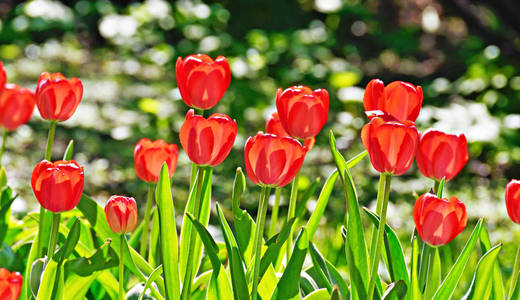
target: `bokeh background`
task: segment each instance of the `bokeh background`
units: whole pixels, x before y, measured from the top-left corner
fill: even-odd
[[[60,158],[70,138],[76,141],[75,159],[86,168],[86,192],[102,203],[112,194],[133,195],[142,206],[146,195],[146,185],[138,181],[133,165],[133,147],[140,138],[162,139],[179,145],[178,132],[188,108],[181,101],[175,78],[175,59],[194,53],[206,53],[213,57],[224,54],[231,63],[232,79],[229,90],[212,112],[227,113],[238,121],[239,131],[234,150],[223,164],[215,168],[213,199],[230,208],[230,194],[235,167],[243,165],[243,145],[247,137],[264,128],[265,119],[273,110],[276,88],[298,84],[327,89],[331,95],[329,120],[305,162],[299,187],[301,196],[318,175],[324,181],[334,168],[328,146],[328,132],[333,129],[342,153],[348,158],[364,150],[359,139],[360,128],[368,121],[363,115],[362,98],[365,86],[371,78],[409,81],[424,88],[424,105],[417,123],[421,130],[433,127],[453,133],[464,132],[469,142],[470,160],[458,177],[448,183],[446,192],[465,201],[471,221],[463,235],[447,246],[458,252],[477,218],[485,218],[492,241],[505,243],[500,260],[506,272],[510,273],[520,231],[508,218],[503,202],[504,187],[508,180],[520,177],[520,3],[513,0],[384,0],[284,0],[170,1],[158,0],[136,1],[56,1],[46,0],[18,1],[2,0],[0,4],[0,60],[4,62],[9,81],[34,89],[39,74],[44,71],[61,72],[68,77],[79,77],[84,85],[84,97],[74,117],[58,126],[53,158]],[[20,195],[13,208],[20,218],[37,207],[28,182],[32,168],[43,156],[48,126],[35,111],[33,120],[10,135],[4,160],[10,184]],[[405,248],[409,248],[409,237],[413,229],[411,211],[416,195],[429,190],[433,182],[421,177],[415,166],[406,174],[393,180],[388,222],[400,233]],[[340,228],[345,216],[345,204],[339,185],[329,203],[316,239],[321,252],[340,267],[344,266]],[[374,208],[378,176],[366,158],[353,172],[361,203]],[[186,199],[191,165],[186,155],[181,153],[174,181],[174,195],[177,212],[182,212]],[[242,206],[255,216],[259,189],[250,183]],[[299,205],[304,213],[312,211],[317,193],[307,203]],[[288,187],[282,194],[282,216],[287,210]],[[462,281],[459,293],[470,284],[470,277]]]

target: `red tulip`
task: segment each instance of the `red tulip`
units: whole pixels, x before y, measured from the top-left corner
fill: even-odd
[[[147,182],[157,182],[163,163],[166,162],[168,167],[170,179],[172,177],[176,169],[178,154],[178,147],[174,144],[168,144],[162,140],[157,140],[153,142],[148,139],[144,138],[139,140],[134,149],[134,163],[137,174],[140,179]]]
[[[23,279],[21,274],[17,272],[12,272],[12,273],[8,270],[0,267],[0,299],[5,300],[17,300],[20,295],[23,282]]]
[[[186,115],[186,119],[181,128],[179,133],[181,144],[191,161],[201,166],[209,165],[210,166],[215,166],[223,162],[231,150],[237,134],[237,123],[228,116],[223,114],[216,113],[212,115],[207,119],[199,115],[195,115],[194,110],[190,109]]]
[[[417,165],[421,173],[426,177],[433,178],[440,181],[444,178],[449,181],[457,175],[467,162],[469,157],[467,149],[467,142],[464,134],[456,135],[450,135],[437,130],[429,129],[420,135],[416,157]]]
[[[286,185],[292,181],[299,171],[303,163],[305,157],[306,151],[302,145],[295,139],[290,137],[281,137],[271,134],[265,134],[260,132],[255,136],[250,138],[246,141],[245,148],[245,161],[247,173],[252,182],[261,186],[282,187]]]
[[[74,160],[66,161],[60,161],[52,162],[44,160],[36,165],[33,171],[31,181],[33,191],[40,204],[46,209],[56,213],[69,211],[76,207],[82,195],[84,184],[84,171],[83,167],[78,165]]]
[[[25,88],[21,88],[15,84],[6,84],[4,88],[0,93],[0,125],[9,130],[14,130],[21,125],[27,123],[33,112],[35,104],[35,97],[33,92]]]
[[[112,231],[117,234],[127,233],[133,231],[136,225],[137,221],[137,215],[138,215],[136,202],[134,198],[124,196],[114,195],[109,198],[106,204],[104,210],[106,215],[107,221]]]
[[[180,56],[177,60],[176,65],[176,70],[177,84],[184,102],[190,107],[202,109],[209,109],[215,106],[223,96],[229,86],[231,78],[231,74],[229,64],[226,58],[222,56],[218,56],[214,61],[208,56],[204,54],[196,54],[185,57],[184,61]]]
[[[5,70],[3,66],[3,62],[0,62],[0,92],[3,89],[7,81],[7,78]]]
[[[506,206],[509,216],[514,223],[520,224],[520,180],[513,179],[506,185],[505,198]]]
[[[394,81],[385,87],[383,82],[379,79],[373,79],[368,84],[366,88],[363,100],[363,104],[366,111],[371,111],[378,110],[387,113],[391,115],[401,122],[408,120],[409,121],[415,122],[419,114],[422,104],[423,98],[423,94],[421,86],[415,86],[409,83],[400,81]]]
[[[276,135],[280,137],[285,137],[283,136],[291,137],[283,127],[280,120],[278,113],[275,112],[267,119],[266,124],[266,133],[268,133]],[[315,143],[315,137],[307,138],[304,142],[304,146],[307,150],[311,150],[314,147]]]
[[[361,134],[362,141],[369,154],[371,163],[376,170],[382,173],[390,173],[396,175],[400,175],[406,172],[412,164],[416,152],[418,137],[418,132],[414,123],[409,121],[402,123],[394,121],[386,121],[382,118],[378,117],[373,117],[370,122],[363,127]]]
[[[447,244],[463,231],[467,224],[467,212],[464,204],[455,197],[439,199],[435,194],[427,193],[420,196],[415,203],[413,211],[413,216],[417,231],[422,239],[430,245],[437,246]]]
[[[313,137],[317,135],[327,121],[329,105],[329,95],[326,89],[319,89],[312,91],[309,87],[303,86],[293,86],[284,90],[278,89],[276,96],[276,105],[282,126],[290,136],[301,139],[305,139]]]
[[[74,114],[81,100],[83,93],[83,87],[81,81],[77,78],[66,79],[61,73],[57,73],[51,74],[47,72],[43,72],[39,77],[36,90],[36,103],[43,119],[54,121],[66,121]]]

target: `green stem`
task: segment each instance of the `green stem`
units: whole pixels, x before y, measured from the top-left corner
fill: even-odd
[[[298,175],[296,175],[291,184],[291,193],[289,201],[289,206],[287,218],[286,222],[288,223],[295,215],[296,206],[298,189]],[[294,222],[293,225],[290,229],[290,231],[286,244],[286,260],[288,263],[291,256],[291,254],[293,241],[294,227]]]
[[[258,297],[257,290],[259,282],[260,262],[261,251],[262,247],[263,233],[267,211],[267,207],[270,190],[270,188],[266,187],[262,187],[260,198],[259,209],[256,222],[256,229],[254,235],[254,239],[253,252],[254,256],[253,277],[253,282],[251,296],[252,300],[257,300]]]
[[[384,195],[382,198],[380,221],[378,227],[375,245],[374,252],[371,263],[371,270],[369,283],[368,294],[369,298],[372,298],[374,291],[375,287],[380,256],[381,244],[383,240],[384,231],[386,224],[386,217],[389,195],[390,191],[391,175],[392,174],[384,173],[380,175],[384,178]]]
[[[275,191],[275,202],[272,211],[271,218],[271,222],[269,228],[268,237],[270,238],[275,235],[278,221],[279,206],[281,195],[281,188],[276,188]]]
[[[46,221],[48,216],[46,210],[40,205],[40,219],[38,233],[38,237],[37,251],[38,255],[43,255],[43,247],[46,242],[44,238],[43,230],[46,230]],[[45,160],[51,160],[52,150],[55,134],[57,121],[51,121],[49,130],[48,137],[45,154]]]
[[[380,176],[378,188],[377,199],[376,210],[376,214],[381,217],[381,212],[384,194],[385,182],[385,177],[383,173],[381,173]],[[372,228],[371,242],[370,257],[373,257],[374,255],[375,248],[377,235],[377,228],[374,224],[373,230]]]
[[[140,253],[142,257],[147,257],[148,248],[149,226],[151,214],[151,212],[153,204],[153,195],[154,184],[149,182],[148,187],[148,193],[145,211],[143,222],[143,226],[140,245]]]
[[[125,300],[124,279],[124,263],[125,237],[123,232],[120,236],[120,247],[119,268],[119,295],[118,299],[121,300]]]
[[[511,285],[510,283],[509,299],[512,299],[515,288],[517,284],[518,278],[520,271],[520,247],[519,245],[517,252],[516,258],[515,259],[513,271],[512,276]]]
[[[56,126],[57,122],[55,121],[51,121],[49,130],[47,143],[45,155],[45,160],[51,160],[53,144],[55,136]]]
[[[2,166],[2,158],[5,151],[7,138],[8,137],[8,133],[7,129],[4,129],[3,131],[2,140],[2,144],[0,150],[0,169]]]
[[[192,229],[190,233],[189,247],[188,256],[185,275],[183,281],[183,286],[181,294],[181,299],[191,299],[191,289],[193,278],[193,265],[194,267],[193,259],[195,244],[196,234],[196,230]],[[203,200],[202,190],[205,171],[204,167],[197,166],[197,176],[196,180],[197,184],[197,192],[196,196],[198,201],[195,201],[194,208],[194,215],[196,219],[200,221],[200,212],[201,204]]]
[[[422,252],[421,252],[419,268],[419,287],[422,292],[426,285],[426,283],[427,277],[429,269],[429,263],[431,251],[432,249],[427,243],[423,242]]]
[[[51,230],[50,238],[49,240],[47,256],[48,258],[47,262],[50,262],[54,254],[57,242],[57,237],[59,226],[60,217],[60,213],[52,213],[53,217],[53,220]]]
[[[434,186],[433,190],[434,194],[437,194],[440,186],[440,181],[436,180],[434,180]]]

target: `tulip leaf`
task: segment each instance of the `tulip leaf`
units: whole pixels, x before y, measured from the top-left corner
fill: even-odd
[[[398,280],[397,282],[393,282],[387,286],[387,287],[382,297],[382,300],[400,300],[405,298],[407,290],[407,286],[405,282],[402,280]]]
[[[431,299],[439,286],[440,286],[442,278],[441,269],[441,261],[438,248],[435,248],[433,254],[432,252],[429,258],[429,273],[427,274],[426,285],[424,294],[426,299]]]
[[[468,241],[454,264],[446,277],[439,288],[436,292],[433,298],[434,300],[449,299],[452,295],[463,273],[471,254],[475,247],[481,231],[483,222],[481,218],[476,225]]]
[[[419,257],[419,244],[417,236],[413,235],[412,240],[412,255],[410,281],[410,293],[408,293],[408,300],[420,300],[422,297],[419,287],[418,273]]]
[[[441,199],[442,199],[443,191],[445,183],[445,178],[444,178],[440,181],[437,192],[437,197]]]
[[[252,253],[254,233],[256,228],[255,223],[246,210],[242,210],[240,207],[241,196],[245,190],[245,177],[241,169],[242,168],[237,168],[233,189],[232,202],[234,221],[234,226],[236,234],[237,243],[247,266],[252,259],[253,254]]]
[[[143,300],[144,296],[146,295],[146,291],[150,288],[152,284],[160,275],[163,271],[162,265],[161,265],[155,269],[150,275],[148,279],[147,279],[144,287],[139,296],[138,300]],[[159,299],[163,299],[165,298],[161,298]]]
[[[273,266],[274,265],[269,265],[263,276],[260,276],[261,278],[260,282],[258,286],[258,293],[262,300],[263,299],[271,299],[274,291],[275,291],[279,279],[275,270]]]
[[[224,236],[224,240],[226,244],[226,248],[228,253],[230,270],[234,296],[234,299],[240,300],[241,299],[249,299],[249,293],[248,286],[245,275],[243,261],[240,251],[237,244],[232,232],[218,203],[216,204],[217,211],[221,228]]]
[[[368,151],[364,151],[356,155],[350,159],[348,160],[346,164],[348,168],[351,168],[359,163],[362,159],[368,155]]]
[[[119,235],[112,232],[106,220],[106,217],[103,208],[87,195],[83,194],[80,201],[77,206],[77,207],[89,222],[92,228],[100,239],[104,240],[111,239],[112,247],[119,256],[120,240]],[[125,264],[128,269],[141,280],[145,282],[146,278],[145,275],[149,276],[154,270],[133,248],[129,248],[130,252],[131,260],[125,260]],[[164,293],[165,289],[163,278],[160,278],[155,281],[161,293]]]
[[[69,142],[67,147],[64,153],[63,159],[64,161],[68,161],[72,159],[74,152],[74,140],[71,139]]]
[[[188,198],[184,213],[184,217],[188,212],[193,215],[195,212],[195,205],[196,201],[202,201],[200,204],[200,214],[198,219],[204,226],[208,225],[210,213],[211,195],[212,167],[199,167],[200,173],[203,174],[203,178],[196,178]],[[190,243],[192,228],[192,223],[185,218],[183,219],[180,238],[179,261],[179,269],[181,278],[184,278],[187,267],[188,259],[190,248]],[[195,242],[192,256],[193,260],[192,273],[196,274],[200,265],[202,257],[202,244],[200,238],[195,234]],[[202,196],[197,196],[197,187],[202,179]]]
[[[186,216],[193,224],[203,243],[212,266],[212,273],[208,288],[206,299],[233,299],[233,291],[228,277],[220,261],[218,254],[219,250],[218,246],[205,227],[200,222],[196,220],[194,216],[187,212]]]
[[[503,283],[503,280],[500,268],[498,257],[494,263],[493,270],[493,285],[492,283],[493,289],[493,299],[505,299],[505,291]],[[487,252],[492,248],[488,232],[485,226],[482,226],[482,230],[480,234],[480,243],[483,253]]]
[[[81,257],[73,259],[69,259],[65,265],[65,271],[69,274],[73,273],[83,277],[87,277],[96,272],[118,266],[118,255],[112,247],[105,247],[111,243],[105,243],[91,255],[87,257]],[[107,248],[105,252],[105,248]]]
[[[326,281],[325,285],[329,293],[333,293],[334,286],[337,286],[340,294],[342,298],[347,299],[349,294],[348,287],[343,279],[340,274],[333,265],[324,258],[312,242],[311,241],[309,249],[312,261],[314,266],[314,270],[322,280]]]
[[[493,270],[499,252],[500,252],[502,245],[500,244],[492,248],[482,256],[477,265],[471,285],[466,294],[463,298],[464,300],[475,299],[488,299],[491,293]]]
[[[75,218],[75,220],[71,228],[63,245],[57,252],[54,256],[53,259],[60,263],[60,264],[72,254],[79,240],[81,232],[81,227],[79,219]]]
[[[407,287],[409,284],[409,280],[407,268],[403,250],[400,242],[396,234],[390,226],[386,223],[385,228],[384,242],[386,253],[387,260],[386,261],[390,277],[393,282],[397,282],[402,279]],[[363,208],[365,212],[369,218],[374,224],[377,228],[379,225],[379,217],[375,213],[364,207]]]
[[[300,293],[299,283],[300,275],[309,245],[309,239],[305,228],[302,228],[295,242],[292,254],[283,274],[278,283],[273,295],[272,299],[291,299],[297,297]]]
[[[285,224],[280,232],[268,240],[265,244],[268,247],[261,259],[260,264],[260,268],[259,277],[261,278],[264,274],[268,268],[277,258],[285,242],[288,238],[292,227],[296,219],[292,218]]]
[[[350,299],[348,298],[343,298],[340,293],[339,290],[338,286],[334,286],[333,289],[333,291],[330,298],[332,300],[337,300]]]
[[[332,131],[330,131],[330,146],[333,157],[343,183],[344,191],[347,204],[347,234],[345,242],[345,248],[348,268],[351,280],[352,291],[352,298],[358,298],[365,299],[368,280],[368,259],[363,227],[359,210],[359,205],[356,191],[351,174],[343,156],[337,150],[334,136]]]
[[[65,283],[64,294],[64,299],[84,299],[87,292],[92,284],[99,276],[102,272],[97,272],[85,277],[80,276],[76,274],[67,274],[67,278]]]
[[[179,260],[178,246],[177,237],[177,232],[175,222],[175,215],[173,201],[169,176],[168,167],[165,162],[162,167],[156,189],[155,196],[158,208],[160,229],[161,250],[166,290],[166,299],[170,300],[179,299],[180,295]]]
[[[63,288],[59,288],[60,283],[59,282],[63,281],[63,264],[60,264],[54,260],[50,260],[47,264],[43,272],[41,282],[47,284],[40,284],[37,295],[36,299],[39,300],[49,300],[47,299],[63,300]],[[59,281],[57,290],[53,295],[54,285],[55,280]]]
[[[155,266],[159,265],[160,257],[159,259],[160,253],[159,249],[160,247],[159,241],[160,235],[160,231],[159,214],[158,210],[154,210],[152,218],[152,229],[150,235],[150,248],[148,260],[151,266]]]
[[[330,197],[339,174],[336,169],[328,178],[325,183],[322,189],[320,194],[316,205],[305,227],[306,227],[309,235],[309,240],[312,240],[321,219],[324,213]]]
[[[300,287],[303,294],[308,294],[315,290],[319,289],[319,288],[325,284],[323,284],[320,286],[318,282],[320,279],[316,273],[313,266],[310,268],[301,273],[300,278]],[[315,274],[309,274],[313,272]]]
[[[303,298],[305,300],[317,300],[330,299],[330,294],[328,290],[324,288],[320,289],[318,289],[310,293]]]

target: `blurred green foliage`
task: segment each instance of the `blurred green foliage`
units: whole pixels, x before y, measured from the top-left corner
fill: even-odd
[[[457,178],[448,183],[446,193],[455,195],[465,202],[471,219],[485,217],[493,242],[505,241],[502,264],[510,266],[520,232],[509,222],[503,202],[503,190],[507,180],[520,177],[520,46],[518,19],[520,4],[506,0],[491,1],[347,0],[266,0],[186,1],[170,2],[159,0],[110,2],[106,0],[61,1],[39,0],[21,2],[8,0],[0,2],[0,60],[4,62],[10,81],[33,88],[40,72],[49,71],[82,78],[85,88],[84,98],[74,117],[58,127],[53,157],[60,158],[70,138],[76,141],[76,161],[86,166],[86,191],[102,203],[112,194],[129,194],[144,204],[146,184],[138,182],[133,166],[133,147],[140,138],[160,139],[179,144],[178,132],[188,108],[182,102],[175,82],[175,61],[177,57],[202,52],[212,56],[223,55],[229,58],[233,76],[229,90],[212,112],[227,113],[238,121],[239,133],[234,150],[226,161],[214,171],[214,199],[230,209],[231,186],[235,167],[243,165],[242,149],[246,138],[264,128],[264,120],[274,109],[275,90],[297,84],[328,89],[331,95],[329,121],[317,139],[317,146],[306,157],[300,187],[303,191],[318,176],[325,178],[334,170],[327,139],[329,129],[335,132],[339,149],[351,156],[363,150],[358,133],[366,121],[362,105],[363,86],[376,76],[386,82],[405,80],[424,88],[424,106],[418,121],[420,130],[433,126],[450,132],[464,132],[470,143],[470,161]],[[35,201],[28,184],[32,168],[43,156],[48,126],[36,113],[31,122],[10,135],[4,160],[10,183],[21,196],[15,202],[14,211],[22,214],[34,208]],[[413,229],[411,210],[415,196],[428,190],[433,185],[413,167],[411,171],[393,181],[389,217],[390,224],[407,238]],[[328,207],[317,235],[323,253],[334,262],[342,247],[339,226],[344,219],[345,205],[338,187]],[[363,206],[374,205],[377,176],[367,159],[352,171]],[[174,199],[178,208],[185,205],[191,164],[182,153],[174,179]],[[254,213],[259,189],[250,185],[243,205]],[[460,250],[469,229],[450,246]],[[287,206],[288,189],[282,201],[282,216]],[[311,211],[316,195],[307,206]],[[469,285],[470,277],[462,285]]]

